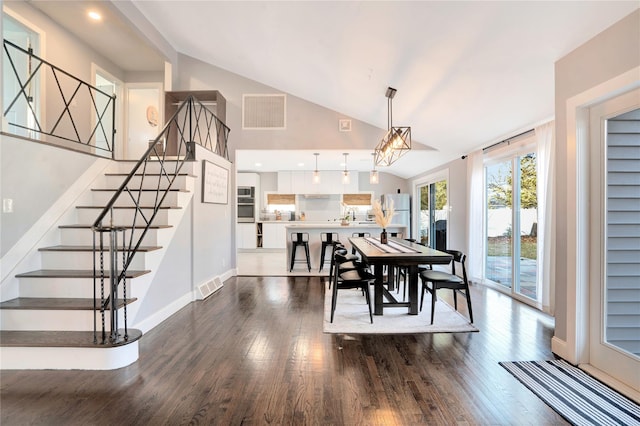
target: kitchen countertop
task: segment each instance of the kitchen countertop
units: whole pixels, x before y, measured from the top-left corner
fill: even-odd
[[[287,228],[320,228],[337,229],[358,228],[373,229],[380,228],[382,227],[374,222],[350,222],[349,225],[341,225],[341,223],[337,221],[317,222],[295,221],[290,221]],[[402,225],[390,224],[387,228],[406,228],[406,226]]]

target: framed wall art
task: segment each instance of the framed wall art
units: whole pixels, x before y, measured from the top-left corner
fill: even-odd
[[[229,170],[203,159],[202,203],[223,204],[228,204],[228,200]]]

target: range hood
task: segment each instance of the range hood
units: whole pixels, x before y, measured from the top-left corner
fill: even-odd
[[[326,199],[330,198],[330,194],[305,194],[302,196],[306,199]]]

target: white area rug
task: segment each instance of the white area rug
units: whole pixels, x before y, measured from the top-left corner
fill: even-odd
[[[366,300],[360,290],[339,290],[333,324],[330,320],[332,291],[326,287],[325,296],[323,332],[334,334],[398,334],[441,333],[476,332],[480,331],[469,322],[467,318],[455,311],[447,304],[437,299],[433,326],[430,322],[430,295],[426,292],[423,310],[417,315],[409,315],[407,307],[385,308],[382,316],[373,315],[373,323],[371,325]],[[371,296],[373,299],[373,287],[371,287]]]

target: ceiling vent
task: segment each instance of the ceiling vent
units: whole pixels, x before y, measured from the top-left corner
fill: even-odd
[[[254,130],[267,129],[271,130],[280,129],[282,130],[286,128],[286,94],[245,94],[243,97],[243,121],[242,125],[243,129],[250,129]]]

